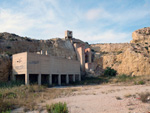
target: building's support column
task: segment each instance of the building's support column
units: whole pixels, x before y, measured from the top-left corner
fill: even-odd
[[[66,84],[69,84],[69,75],[67,73],[66,78]]]
[[[38,85],[41,85],[41,74],[39,74],[38,77]]]
[[[73,82],[75,82],[75,74],[73,74]]]
[[[49,74],[49,85],[52,85],[52,74]]]
[[[29,74],[27,72],[25,75],[25,84],[28,85],[29,85]]]
[[[58,85],[61,85],[61,75],[59,73],[58,78]]]
[[[79,81],[81,81],[81,74],[79,74]]]

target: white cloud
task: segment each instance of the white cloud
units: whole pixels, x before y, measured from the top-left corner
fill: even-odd
[[[89,20],[94,20],[102,18],[109,18],[110,16],[111,15],[104,10],[105,9],[98,8],[96,9],[92,9],[88,10],[88,12],[86,14],[86,18]]]
[[[32,25],[33,27],[33,21],[32,19],[28,19],[25,15],[21,13],[22,14],[18,13],[14,13],[10,10],[0,9],[0,31],[3,32],[11,32],[21,34],[25,31],[28,30]]]
[[[130,42],[128,41],[132,40],[131,35],[131,33],[119,32],[117,32],[113,30],[106,31],[104,32],[100,32],[96,34],[93,34],[93,31],[89,31],[83,32],[85,31],[80,31],[76,30],[75,33],[76,31],[75,37],[77,37],[82,40],[86,42],[93,43],[110,43],[125,42]]]

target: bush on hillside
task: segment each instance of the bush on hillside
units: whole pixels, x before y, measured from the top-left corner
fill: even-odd
[[[107,67],[104,71],[104,75],[107,76],[116,76],[117,73],[118,72],[110,67]]]

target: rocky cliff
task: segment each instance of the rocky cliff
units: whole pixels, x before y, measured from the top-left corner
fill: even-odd
[[[131,42],[133,43],[127,43],[109,44],[95,44],[91,45],[91,48],[96,51],[95,57],[95,61],[96,63],[98,59],[102,59],[98,62],[99,64],[99,69],[100,67],[102,71],[103,70],[107,67],[110,67],[116,70],[117,70],[118,74],[123,74],[139,76],[146,75],[150,75],[150,28],[145,28],[141,29],[134,31],[132,36],[133,40]]]

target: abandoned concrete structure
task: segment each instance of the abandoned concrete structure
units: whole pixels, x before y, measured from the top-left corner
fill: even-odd
[[[37,54],[35,53],[34,53],[25,52],[21,53],[13,55],[13,69],[14,79],[17,80],[21,80],[25,81],[25,84],[34,83],[34,82],[38,82],[39,85],[46,83],[50,84],[51,86],[54,82],[54,84],[62,85],[60,84],[64,83],[68,84],[70,82],[75,82],[76,80],[80,81],[81,80],[80,71],[80,65],[78,61],[74,60],[72,60],[64,59],[48,55]]]
[[[70,40],[71,43],[77,55],[77,59],[75,60],[59,58],[59,57],[48,55],[47,51],[44,53],[43,51],[35,53],[26,52],[15,54],[13,56],[13,79],[16,80],[21,80],[25,82],[25,84],[28,84],[37,82],[39,85],[44,84],[50,84],[48,85],[56,84],[60,85],[64,84],[68,84],[72,82],[79,81],[81,80],[81,75],[84,75],[86,71],[87,71],[93,68],[92,62],[92,58],[91,49],[89,48],[85,48],[85,44],[80,42],[80,41],[75,40],[72,35],[72,31],[66,31],[65,34],[65,40]]]

